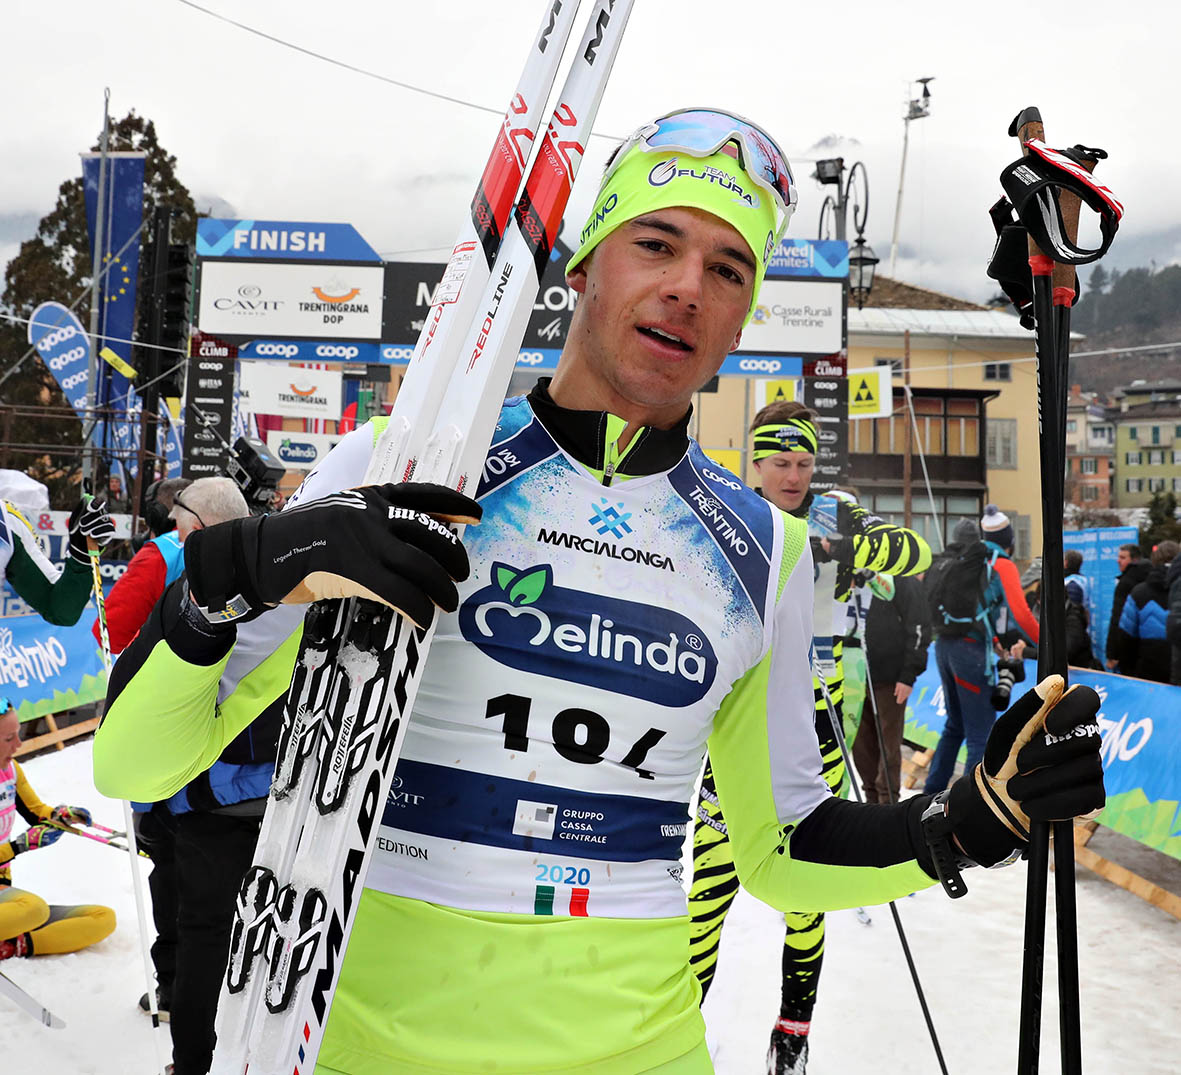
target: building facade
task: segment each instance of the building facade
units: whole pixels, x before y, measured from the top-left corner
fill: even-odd
[[[1067,404],[1066,444],[1067,462],[1065,500],[1085,510],[1102,510],[1112,508],[1113,457],[1115,428],[1102,402],[1095,393],[1084,393],[1078,385],[1072,385]]]
[[[1181,382],[1136,382],[1116,391],[1117,405],[1108,412],[1115,430],[1113,506],[1120,508],[1146,507],[1154,492],[1172,491],[1181,494]]]

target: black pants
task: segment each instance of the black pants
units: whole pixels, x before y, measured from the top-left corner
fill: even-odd
[[[215,1041],[215,1015],[227,958],[235,898],[242,876],[251,865],[262,817],[237,817],[214,813],[191,813],[177,816],[175,852],[178,905],[178,938],[175,981],[172,994],[171,1029],[175,1075],[207,1075]]]
[[[178,917],[175,854],[176,819],[161,802],[146,813],[135,813],[134,820],[138,847],[150,855],[152,863],[149,882],[156,938],[151,947],[151,955],[156,974],[160,1008],[170,1012],[173,984],[175,979]]]

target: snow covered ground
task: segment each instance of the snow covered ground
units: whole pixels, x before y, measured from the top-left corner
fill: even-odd
[[[92,949],[71,955],[4,961],[3,971],[68,1022],[65,1030],[45,1029],[0,999],[2,1070],[39,1075],[129,1075],[157,1070],[149,1021],[135,1005],[145,988],[127,859],[106,847],[65,836],[55,846],[23,857],[16,864],[16,882],[57,903],[99,902],[115,907],[120,923],[114,935]],[[1024,865],[1001,871],[968,873],[969,896],[953,903],[936,888],[900,902],[900,910],[951,1075],[997,1075],[1015,1070],[1024,892]],[[1181,922],[1083,870],[1078,884],[1084,1056],[1087,1075],[1170,1075],[1181,1069]],[[810,1075],[925,1075],[939,1071],[887,908],[871,908],[872,925],[861,925],[852,911],[831,915],[825,967],[812,1034]],[[718,977],[705,1008],[719,1075],[760,1075],[769,1030],[777,1011],[782,919],[774,912],[741,892],[725,928]],[[45,801],[87,804],[101,823],[123,828],[119,805],[98,797],[91,782],[89,741],[26,762],[29,778]],[[1042,1057],[1043,1075],[1059,1073],[1051,924]]]

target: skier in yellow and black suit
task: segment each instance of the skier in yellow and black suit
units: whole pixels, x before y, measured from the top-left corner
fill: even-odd
[[[859,570],[889,575],[911,575],[924,571],[932,561],[928,544],[913,531],[885,523],[862,508],[847,494],[815,494],[809,490],[817,448],[817,433],[811,412],[799,402],[777,402],[762,409],[752,422],[753,458],[761,479],[763,496],[788,514],[809,519],[817,573],[814,596],[814,664],[815,726],[821,749],[823,777],[836,794],[843,786],[846,770],[825,695],[831,700],[838,727],[842,724],[843,681],[842,648],[846,605]],[[722,926],[739,884],[710,766],[707,758],[694,835],[694,872],[689,904],[691,920],[690,959],[705,996],[715,973]],[[822,962],[824,939],[824,914],[788,912],[786,916],[781,1013],[772,1032],[767,1067],[769,1075],[803,1075],[806,1068],[808,1034]]]
[[[51,808],[39,799],[14,757],[20,742],[20,722],[8,700],[0,697],[0,962],[8,958],[73,952],[102,940],[116,928],[115,911],[102,905],[50,906],[38,894],[12,886],[11,862],[18,855],[49,846],[64,834],[61,825],[90,824],[90,812],[83,807],[62,804]],[[29,827],[12,837],[13,826],[18,815]]]

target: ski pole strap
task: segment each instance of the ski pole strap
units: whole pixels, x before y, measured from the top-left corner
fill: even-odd
[[[997,241],[987,269],[987,275],[996,281],[1017,310],[1022,327],[1031,332],[1035,329],[1033,306],[1032,275],[1029,268],[1027,252],[1027,228],[1017,220],[1011,204],[1006,197],[1002,197],[990,208],[989,213],[997,235]]]
[[[1022,327],[1030,331],[1035,329],[1032,274],[1028,254],[1028,230],[1017,217],[1009,200],[1002,196],[988,211],[997,235],[997,241],[986,274],[996,281],[1017,310]],[[1072,294],[1068,298],[1070,306],[1076,304],[1081,295],[1081,287],[1076,272]]]
[[[1025,143],[1029,153],[1006,167],[1000,175],[1001,184],[1018,217],[1044,254],[1059,263],[1075,265],[1091,263],[1102,257],[1109,247],[1118,227],[1124,208],[1108,188],[1094,180],[1087,167],[1106,157],[1105,151],[1077,145],[1065,150],[1053,150],[1036,138]],[[1099,215],[1101,242],[1097,249],[1081,248],[1069,235],[1058,200],[1059,190],[1070,191]]]

